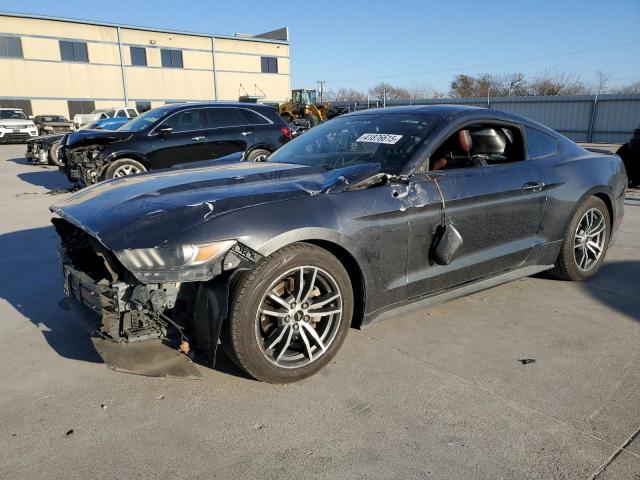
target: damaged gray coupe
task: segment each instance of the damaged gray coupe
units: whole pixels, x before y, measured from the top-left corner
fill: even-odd
[[[597,272],[623,217],[623,200],[628,180],[619,157],[589,152],[546,127],[523,118],[491,110],[456,106],[394,107],[349,114],[324,123],[282,147],[263,162],[224,160],[110,180],[92,186],[51,207],[55,227],[60,236],[65,292],[101,315],[97,334],[113,342],[127,343],[161,338],[168,343],[184,346],[212,365],[219,344],[238,366],[255,378],[278,384],[309,377],[328,363],[342,345],[350,327],[364,327],[378,321],[542,271],[565,280],[586,280]]]

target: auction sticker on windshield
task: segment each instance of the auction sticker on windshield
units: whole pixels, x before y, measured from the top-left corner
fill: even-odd
[[[390,144],[395,144],[401,139],[403,135],[387,134],[369,133],[365,133],[359,137],[356,141],[359,142],[375,143]]]

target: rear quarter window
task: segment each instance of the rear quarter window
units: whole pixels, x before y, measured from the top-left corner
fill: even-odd
[[[528,155],[530,159],[545,157],[554,154],[558,151],[558,140],[552,136],[535,129],[526,126],[526,128]]]
[[[270,122],[262,116],[252,110],[244,109],[239,109],[240,113],[245,117],[249,125],[256,125],[269,124]]]

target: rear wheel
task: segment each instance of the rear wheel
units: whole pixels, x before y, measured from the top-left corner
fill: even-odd
[[[106,179],[117,178],[141,173],[146,171],[146,168],[139,162],[135,160],[127,158],[123,158],[112,162],[106,170],[103,176]]]
[[[247,157],[246,155],[246,160],[249,161],[261,162],[266,160],[269,155],[272,153],[267,150],[263,149],[255,149],[248,153]]]
[[[239,280],[232,295],[230,312],[223,337],[223,347],[231,359],[240,367],[256,379],[272,383],[287,383],[300,380],[314,374],[329,362],[343,343],[350,325],[353,311],[353,294],[348,274],[340,262],[326,250],[307,244],[292,244],[263,259]]]
[[[555,277],[566,280],[579,281],[585,280],[595,275],[600,268],[604,260],[608,245],[611,228],[611,223],[608,210],[603,201],[596,197],[591,197],[583,203],[575,214],[566,231],[564,240],[557,260],[554,267],[550,272]]]

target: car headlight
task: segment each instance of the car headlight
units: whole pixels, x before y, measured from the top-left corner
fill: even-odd
[[[211,277],[213,264],[218,259],[228,252],[237,241],[229,240],[199,245],[183,245],[175,247],[160,247],[141,249],[126,249],[114,252],[122,264],[140,280],[169,281],[192,281],[203,280]]]
[[[44,126],[44,130],[47,131],[53,131],[53,127],[49,126]]]

